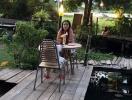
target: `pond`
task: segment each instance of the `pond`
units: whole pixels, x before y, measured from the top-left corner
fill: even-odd
[[[97,71],[93,71],[91,78],[90,77],[90,82],[88,87],[87,92],[85,96],[85,100],[132,100],[132,76],[128,74],[124,74],[117,72],[111,72]]]
[[[10,83],[0,80],[0,98],[2,96],[15,86],[16,86],[16,83]]]

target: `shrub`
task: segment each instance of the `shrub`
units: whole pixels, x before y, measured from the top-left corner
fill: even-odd
[[[87,41],[88,35],[92,35],[91,34],[89,31],[88,27],[86,26],[78,26],[77,31],[76,29],[77,36],[76,34],[77,38],[76,36],[77,41],[81,42],[82,45],[86,45]]]
[[[13,40],[10,44],[9,42],[7,43],[9,48],[11,48],[10,51],[11,52],[13,52],[15,61],[15,63],[17,66],[18,67],[26,69],[28,68],[33,69],[36,65],[37,67],[39,54],[37,48],[40,43],[45,37],[48,33],[46,30],[38,29],[39,30],[35,29],[35,28],[33,24],[28,22],[18,22],[16,25],[16,31],[14,35],[13,36]]]

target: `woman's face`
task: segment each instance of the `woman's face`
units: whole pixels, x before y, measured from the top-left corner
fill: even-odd
[[[64,31],[67,31],[69,27],[69,23],[68,22],[64,22],[63,25],[63,26]]]

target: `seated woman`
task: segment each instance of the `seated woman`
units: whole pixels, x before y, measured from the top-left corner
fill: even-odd
[[[106,26],[105,26],[101,34],[101,35],[106,36],[110,35],[110,31],[108,27]]]
[[[70,43],[74,43],[75,39],[75,36],[71,27],[71,24],[69,20],[64,20],[62,23],[62,25],[58,32],[57,37],[56,39],[58,44],[64,44],[62,45]],[[62,55],[64,58],[68,58],[69,54],[69,51],[68,50],[64,50],[62,51]]]

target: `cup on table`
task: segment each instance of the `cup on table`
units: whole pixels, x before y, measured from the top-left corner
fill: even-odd
[[[67,44],[66,43],[66,37],[67,36],[63,37],[63,45]]]
[[[62,39],[63,39],[63,43],[61,44],[65,45],[66,43],[66,36],[68,35],[67,31],[65,34],[61,35]]]

